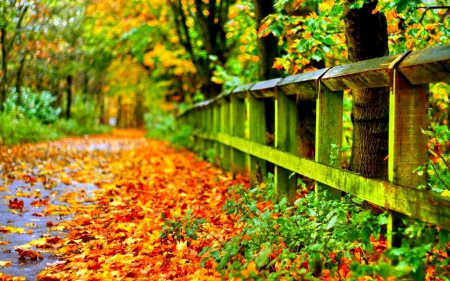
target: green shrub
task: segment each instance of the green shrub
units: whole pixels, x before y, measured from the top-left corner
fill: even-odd
[[[56,129],[50,125],[46,125],[42,123],[35,119],[23,117],[19,118],[11,112],[4,112],[0,114],[0,145],[11,145],[29,142],[36,142],[44,140],[51,140],[56,139],[62,136]]]
[[[211,223],[204,218],[192,216],[190,211],[184,216],[169,220],[163,216],[164,224],[160,233],[162,239],[166,239],[169,235],[177,241],[201,240],[198,244],[211,245],[198,254],[202,259],[201,265],[206,265],[207,260],[215,260],[217,269],[225,278],[243,280],[317,280],[327,270],[332,277],[351,271],[351,280],[359,280],[358,277],[370,276],[374,278],[378,275],[386,280],[390,277],[403,278],[407,280],[425,280],[426,268],[435,268],[435,276],[447,276],[450,260],[446,258],[450,236],[448,232],[410,218],[405,218],[404,225],[408,227],[398,230],[402,238],[401,248],[393,248],[381,253],[386,247],[386,232],[387,214],[373,215],[370,210],[362,211],[359,199],[347,195],[340,200],[329,198],[325,192],[320,194],[320,200],[314,191],[298,199],[292,206],[286,198],[277,196],[273,178],[270,174],[266,185],[250,189],[240,186],[232,188],[230,198],[221,208],[241,231],[236,234],[221,241],[212,241],[215,236],[207,231],[206,225]],[[398,265],[391,264],[392,260],[398,260]],[[245,270],[252,265],[254,271]],[[339,276],[343,279],[347,276]]]
[[[108,126],[102,124],[98,124],[94,123],[89,126],[86,126],[81,124],[75,120],[73,119],[62,119],[57,121],[55,125],[58,130],[58,131],[62,132],[67,135],[72,135],[77,136],[82,135],[93,134],[110,133],[112,129]]]
[[[147,131],[147,137],[157,139],[170,141],[176,148],[181,148],[183,147],[191,149],[194,147],[193,136],[193,130],[191,126],[187,125],[177,128],[176,123],[174,116],[166,112],[160,111],[155,113],[149,113],[145,114],[146,125]]]
[[[10,91],[6,100],[4,104],[4,111],[9,114],[13,114],[18,117],[18,121],[21,117],[25,117],[27,119],[31,119],[40,121],[44,123],[52,123],[56,121],[61,111],[59,108],[53,108],[52,103],[57,99],[50,92],[46,91],[39,93],[33,93],[30,89],[26,88],[22,88],[21,93],[21,99],[18,105],[18,98],[19,96],[16,90],[13,87]]]
[[[97,121],[99,117],[99,113],[97,112],[95,103],[92,98],[81,99],[83,98],[75,98],[71,108],[71,119],[74,119],[78,124],[88,128],[97,127]]]

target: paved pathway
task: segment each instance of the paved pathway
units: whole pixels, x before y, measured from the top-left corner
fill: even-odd
[[[58,141],[9,147],[0,147],[0,280],[3,274],[14,276],[21,276],[28,280],[35,280],[38,273],[48,266],[58,262],[58,257],[54,256],[52,247],[43,248],[37,244],[45,237],[54,239],[56,245],[60,238],[65,236],[68,231],[61,221],[70,219],[76,210],[91,203],[92,194],[97,188],[89,178],[101,173],[100,179],[106,180],[113,176],[107,173],[107,169],[97,170],[90,169],[90,156],[95,155],[101,167],[104,153],[113,154],[117,158],[122,150],[128,150],[143,142],[144,131],[116,130],[110,138],[115,138],[115,142],[109,142],[103,137],[88,137],[69,139]],[[27,250],[38,251],[44,259],[31,260],[29,257],[19,258],[18,248]],[[11,205],[10,201],[18,200],[18,206]]]

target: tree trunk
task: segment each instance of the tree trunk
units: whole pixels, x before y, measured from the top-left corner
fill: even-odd
[[[16,78],[16,86],[15,84],[17,95],[18,95],[17,102],[18,105],[21,104],[22,96],[21,90],[22,86],[22,75],[24,68],[24,67],[29,50],[26,48],[24,53],[20,60],[19,67],[17,71]]]
[[[123,110],[122,101],[122,96],[119,95],[118,99],[118,103],[117,120],[117,127],[119,128],[123,128],[124,126]]]
[[[259,80],[265,80],[273,78],[280,76],[279,75],[278,71],[272,67],[275,61],[275,58],[279,56],[279,52],[278,41],[276,37],[271,34],[265,37],[258,37],[257,41],[258,45],[259,65]],[[275,12],[274,7],[274,0],[254,0],[255,12],[256,30],[258,31],[262,21],[265,17]]]
[[[0,39],[0,43],[2,47],[1,49],[2,55],[2,61],[1,65],[0,74],[2,74],[0,85],[0,111],[4,110],[3,109],[3,103],[4,103],[6,99],[7,89],[7,61],[6,40],[6,26],[0,30],[1,34]]]
[[[350,169],[355,172],[367,177],[387,180],[388,133],[389,111],[389,89],[385,87],[379,88],[352,90],[353,102],[352,114],[353,130],[353,142],[352,155],[350,163]],[[360,61],[388,55],[388,46],[387,25],[385,16],[379,12],[373,14],[372,12],[377,5],[377,1],[366,3],[361,9],[350,9],[347,5],[344,10],[344,18],[346,27],[345,31],[346,35],[349,58],[352,62]]]
[[[71,109],[72,91],[72,75],[69,75],[67,78],[67,102],[66,115],[66,119],[70,119],[71,117]]]
[[[138,91],[138,92],[136,95],[135,111],[135,115],[136,127],[139,129],[143,129],[145,124],[144,117],[145,110],[144,105],[144,94],[140,91]]]

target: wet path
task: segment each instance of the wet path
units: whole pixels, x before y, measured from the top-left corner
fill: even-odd
[[[26,280],[36,280],[37,274],[47,267],[59,263],[58,257],[53,253],[55,249],[61,247],[61,241],[67,234],[71,226],[65,223],[71,219],[75,213],[92,204],[98,183],[112,180],[113,176],[108,166],[111,160],[119,160],[122,151],[127,151],[145,143],[142,132],[116,131],[114,136],[90,137],[71,139],[45,143],[8,147],[0,147],[0,280],[3,275],[22,277]],[[43,258],[24,255],[21,259],[17,249],[38,252]]]

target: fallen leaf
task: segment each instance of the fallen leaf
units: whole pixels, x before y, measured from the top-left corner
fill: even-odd
[[[39,259],[42,260],[43,258],[43,256],[37,251],[30,250],[26,250],[19,248],[18,248],[14,250],[17,251],[19,255],[19,258],[26,259],[24,258],[28,258],[31,260],[35,260]]]
[[[24,207],[24,203],[23,200],[19,200],[16,198],[13,200],[9,200],[9,205],[7,206],[11,209],[16,209],[22,211],[23,207]]]

